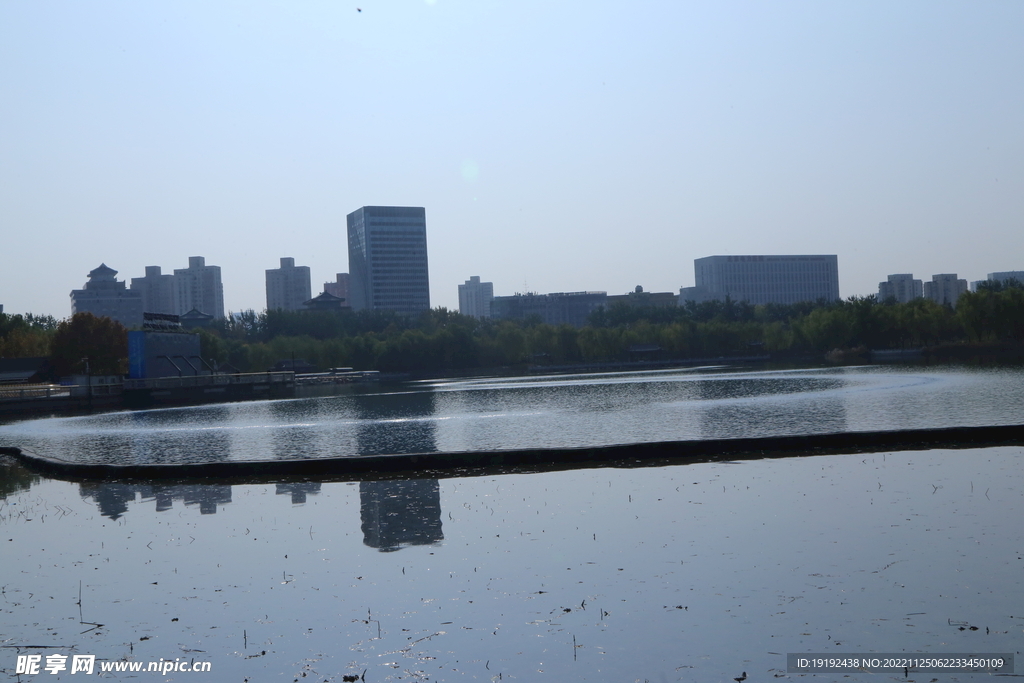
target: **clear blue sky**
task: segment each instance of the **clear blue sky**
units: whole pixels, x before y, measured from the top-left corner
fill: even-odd
[[[996,270],[1024,269],[1024,1],[732,2],[407,0],[102,2],[1,0],[0,5],[0,300],[8,313],[70,314],[69,294],[103,261],[126,279],[142,276],[146,265],[183,269],[192,254],[222,268],[227,309],[265,308],[265,271],[287,255],[312,268],[314,291],[348,268],[344,216],[362,205],[426,206],[432,305],[457,308],[457,285],[474,274],[494,283],[496,295],[524,291],[674,291],[693,284],[693,259],[718,253],[838,253],[842,296],[872,294],[888,273],[955,273],[972,281]]]

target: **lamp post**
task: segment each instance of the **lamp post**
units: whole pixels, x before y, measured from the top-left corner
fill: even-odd
[[[81,359],[85,363],[85,368],[87,387],[87,393],[88,403],[91,409],[92,403],[92,388],[89,364],[89,360],[87,356]]]

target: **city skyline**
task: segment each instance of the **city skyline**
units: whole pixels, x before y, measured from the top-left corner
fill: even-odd
[[[527,291],[675,291],[693,285],[692,260],[712,254],[839,254],[841,297],[873,294],[889,273],[957,274],[971,282],[994,272],[1022,269],[1024,227],[1024,93],[1010,85],[1024,76],[1024,4],[998,1],[981,5],[865,2],[854,5],[644,2],[631,8],[607,2],[487,4],[434,0],[350,7],[313,0],[299,7],[261,2],[229,7],[187,2],[161,8],[114,1],[94,8],[57,0],[58,12],[27,2],[0,5],[0,82],[7,104],[0,112],[0,302],[7,313],[68,316],[68,294],[96,264],[105,263],[129,280],[143,275],[146,264],[182,264],[195,253],[222,267],[225,311],[264,308],[266,272],[286,253],[310,268],[313,282],[326,282],[347,269],[346,214],[363,205],[425,206],[430,213],[430,303],[458,310],[458,284],[477,273],[503,295]]]
[[[1009,278],[1013,278],[1024,281],[1024,276],[1020,276],[1024,271],[993,271],[995,272],[986,273],[985,276],[976,280],[969,280],[972,284],[970,288],[973,292],[978,283],[988,280],[1004,280]],[[146,280],[152,277],[160,277],[161,266],[146,266],[144,270],[146,274],[145,277],[135,278],[125,278],[124,286],[130,281],[132,286],[129,292],[137,293],[144,284]],[[304,303],[307,298],[311,298],[321,293],[325,292],[338,296],[337,292],[341,291],[339,280],[344,277],[347,287],[348,273],[336,273],[336,282],[325,282],[321,291],[314,294],[310,293],[310,297],[298,296],[298,298],[303,300],[299,304]],[[891,286],[894,278],[910,278],[909,274],[897,275],[888,274],[889,282],[881,282],[875,287],[875,291],[871,291],[864,293],[860,293],[850,296],[873,296],[881,302],[893,294],[887,296],[882,294],[885,284]],[[675,294],[683,295],[683,299],[691,298],[698,302],[706,299],[708,297],[696,294],[703,289],[698,285],[693,286],[678,288]],[[735,259],[761,258],[759,259],[772,258],[786,259],[795,258],[821,258],[806,254],[800,255],[789,255],[767,254],[754,257],[747,255],[735,255]],[[528,291],[512,291],[493,293],[493,288],[490,288],[491,296],[506,297],[521,295],[544,295],[551,294],[550,292]],[[287,258],[283,257],[279,259],[282,269],[287,267],[285,262],[297,271],[301,271],[307,274],[301,279],[304,281],[312,278],[308,275],[308,266],[294,266],[294,258]],[[478,284],[488,285],[493,287],[492,283],[480,283],[480,276],[472,276],[470,280],[456,286],[458,293],[457,298],[463,296],[463,289],[474,281]],[[600,290],[580,290],[583,291],[599,291],[610,295],[614,298],[622,299],[633,292],[628,292],[622,294],[606,289]],[[190,267],[205,267],[205,257],[194,257],[189,257]],[[922,293],[918,293],[913,295],[903,295],[895,297],[900,301],[904,302],[916,297],[931,298],[935,298],[927,294]],[[162,313],[171,312],[168,310],[164,310],[165,306],[155,305],[148,305],[144,307],[146,312],[153,312]],[[264,291],[265,294],[264,299],[267,304],[262,308],[252,306],[251,310],[260,311],[270,310],[272,308],[267,301],[267,295],[269,292],[268,284]],[[712,259],[718,259],[729,258],[724,256],[705,256],[694,260],[697,261],[706,261]],[[47,313],[37,313],[34,311],[5,311],[9,314],[13,315],[17,313],[32,313],[38,315],[54,315]],[[459,312],[462,307],[461,302],[457,302],[454,306],[448,309],[452,311]],[[277,306],[289,310],[298,310],[303,309],[301,305],[293,306]],[[931,276],[932,279],[938,279],[949,278],[950,274],[937,274]],[[268,282],[272,272],[276,274],[280,269],[268,269],[265,271]],[[72,291],[72,311],[66,315],[72,315],[74,311],[74,294],[80,290],[76,289]],[[226,313],[239,313],[248,309],[226,309]],[[189,271],[186,269],[176,269],[174,274],[183,274]],[[748,300],[742,296],[738,296],[736,300]],[[55,315],[53,316],[59,319],[68,316]],[[348,309],[349,305],[347,301],[342,305]],[[142,295],[145,298],[149,293],[144,291]],[[170,275],[163,275],[162,278],[170,278]],[[919,278],[917,281],[920,285],[922,281]],[[217,266],[210,266],[213,268],[219,270]],[[638,285],[642,291],[644,286]],[[0,308],[0,312],[5,312],[3,308]],[[968,280],[964,278],[959,278],[967,282]],[[962,291],[968,291],[965,287]],[[179,313],[185,312],[180,309]],[[382,208],[380,207],[370,207],[373,208]],[[177,298],[173,299],[176,303]],[[833,256],[828,258],[837,258]]]

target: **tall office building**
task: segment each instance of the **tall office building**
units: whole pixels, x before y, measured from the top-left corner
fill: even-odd
[[[267,310],[279,310],[294,311],[303,310],[303,304],[311,299],[311,281],[310,270],[308,266],[295,266],[293,258],[280,258],[280,269],[266,269],[266,292]]]
[[[145,277],[131,279],[131,291],[139,293],[143,299],[143,312],[176,315],[180,314],[177,301],[177,290],[174,275],[170,274],[161,274],[161,266],[145,266]]]
[[[836,255],[739,255],[733,256],[717,255],[694,260],[696,287],[680,289],[680,303],[690,300],[699,302],[714,299],[722,300],[728,297],[737,301],[746,301],[754,305],[771,303],[790,304],[821,299],[832,301],[839,299],[838,260]]]
[[[921,298],[923,294],[923,282],[919,279],[914,279],[912,274],[894,274],[887,277],[887,282],[879,282],[878,300],[882,302],[892,299],[899,303],[907,303],[916,298]]]
[[[966,279],[959,279],[956,274],[935,274],[930,282],[924,282],[924,297],[929,299],[939,304],[949,304],[955,306],[960,296],[968,290],[968,284]]]
[[[88,312],[98,317],[108,317],[129,328],[142,326],[143,320],[143,299],[141,293],[127,289],[124,282],[116,280],[117,271],[102,264],[89,273],[89,279],[81,290],[74,290],[70,293],[72,314],[84,312]]]
[[[493,290],[493,282],[481,282],[480,276],[472,276],[463,284],[458,286],[459,304],[459,311],[463,315],[481,319],[491,317],[490,304],[494,297]]]
[[[411,315],[430,309],[425,214],[423,207],[391,207],[365,206],[347,215],[350,297],[352,309],[391,310]]]
[[[224,319],[223,287],[221,280],[221,270],[219,266],[206,266],[204,256],[189,257],[189,267],[185,269],[174,269],[174,275],[177,288],[178,314],[184,314],[194,309],[218,319]]]

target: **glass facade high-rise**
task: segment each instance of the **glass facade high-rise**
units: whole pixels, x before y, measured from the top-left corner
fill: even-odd
[[[411,315],[430,309],[425,215],[425,209],[421,207],[395,207],[365,206],[347,215],[349,270],[349,299],[353,309],[391,310]]]

